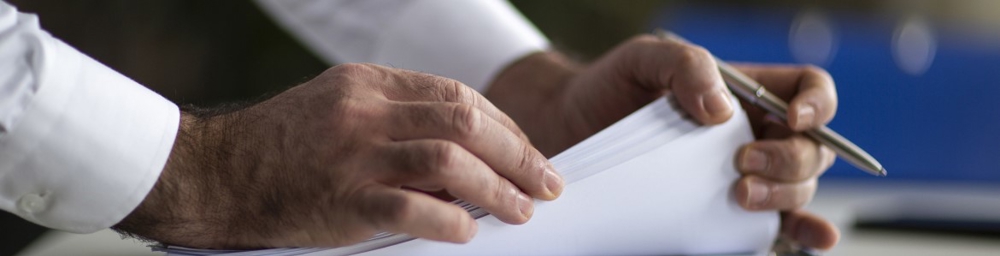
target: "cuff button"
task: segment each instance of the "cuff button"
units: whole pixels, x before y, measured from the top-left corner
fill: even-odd
[[[40,195],[36,194],[27,194],[18,199],[18,208],[22,211],[32,214],[41,212],[46,210],[46,202],[45,198]]]

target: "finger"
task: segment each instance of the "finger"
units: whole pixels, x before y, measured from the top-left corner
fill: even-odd
[[[392,181],[393,185],[404,185],[414,187],[439,187],[445,189],[451,195],[484,209],[506,223],[519,224],[527,222],[533,212],[533,200],[522,192],[512,183],[498,175],[484,163],[459,145],[443,140],[424,139],[426,140],[413,140],[393,143],[388,150],[388,158],[392,162],[391,166],[399,179]]]
[[[836,245],[840,237],[840,232],[836,226],[830,222],[820,217],[802,210],[796,210],[782,213],[781,234],[794,240],[803,246],[816,249],[827,250]]]
[[[817,179],[810,179],[805,181],[784,183],[774,181],[751,175],[742,177],[737,183],[736,188],[736,197],[741,206],[748,210],[788,210],[800,208],[808,203],[812,198],[815,192],[816,188]]]
[[[729,91],[725,86],[714,58],[709,52],[700,46],[669,39],[660,39],[650,36],[641,36],[634,40],[641,49],[634,51],[637,65],[634,76],[640,81],[644,81],[654,89],[670,89],[685,110],[703,124],[714,124],[721,123],[729,119],[733,113],[733,106]]]
[[[831,77],[825,70],[811,65],[799,66],[775,65],[744,65],[737,65],[737,67],[750,77],[765,86],[768,90],[786,100],[790,100],[787,119],[789,127],[796,131],[801,131],[818,127],[827,123],[833,119],[837,109],[837,96],[834,82]]]
[[[387,89],[382,92],[389,100],[411,102],[415,101],[424,102],[450,102],[470,105],[478,109],[497,122],[508,129],[521,139],[525,141],[529,141],[527,137],[511,118],[494,106],[490,101],[470,87],[456,80],[429,74],[399,69],[377,66],[388,74],[386,79],[374,82],[385,84]]]
[[[743,146],[737,157],[739,171],[744,174],[756,175],[771,180],[788,182],[801,181],[818,177],[833,164],[836,156],[833,151],[811,139],[799,134],[783,139],[768,139],[756,141]]]
[[[512,132],[477,108],[467,104],[451,103],[403,102],[392,105],[391,117],[386,119],[390,136],[395,140],[430,139],[438,139],[451,141],[460,145],[487,164],[492,169],[533,197],[548,200],[556,199],[565,185],[563,180],[543,155],[528,143],[520,139]]]
[[[469,242],[477,231],[477,223],[466,211],[455,205],[441,201],[422,193],[395,188],[380,186],[372,186],[360,191],[356,200],[356,209],[358,214],[367,220],[369,224],[380,230],[395,233],[403,233],[418,237],[432,240],[459,243]]]

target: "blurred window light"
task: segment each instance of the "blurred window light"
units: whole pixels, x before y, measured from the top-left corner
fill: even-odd
[[[795,17],[791,25],[789,33],[789,47],[793,57],[799,62],[813,64],[819,66],[825,66],[831,62],[836,51],[837,43],[837,39],[832,25],[829,19],[819,11],[808,10],[802,12]]]
[[[936,51],[936,41],[930,27],[923,20],[915,18],[910,18],[901,23],[896,29],[893,35],[892,44],[892,51],[894,59],[898,67],[904,72],[910,75],[919,76],[923,74],[930,66],[934,59]]]

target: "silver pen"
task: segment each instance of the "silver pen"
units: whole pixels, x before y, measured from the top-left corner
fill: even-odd
[[[788,104],[778,97],[769,92],[760,84],[718,58],[713,56],[724,80],[730,89],[738,96],[765,110],[771,114],[787,122],[787,112]],[[842,158],[861,170],[877,176],[886,176],[886,170],[876,159],[856,145],[824,125],[815,129],[804,131],[808,136],[830,148]],[[673,33],[658,29],[653,33],[660,38],[689,43],[687,40]]]

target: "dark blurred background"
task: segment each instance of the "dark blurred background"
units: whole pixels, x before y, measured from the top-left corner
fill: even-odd
[[[633,35],[659,27],[673,30],[712,51],[723,59],[758,62],[811,63],[828,69],[837,81],[842,106],[831,126],[866,149],[886,165],[892,180],[953,181],[1000,185],[1000,103],[994,99],[1000,92],[1000,23],[1000,1],[985,0],[807,1],[775,0],[749,1],[685,1],[513,0],[513,4],[552,40],[554,47],[581,61],[588,61]],[[304,82],[328,67],[269,19],[250,1],[147,0],[143,1],[113,0],[11,0],[22,11],[39,14],[43,28],[83,52],[179,104],[210,106],[226,102],[250,100]],[[12,255],[47,230],[0,211],[0,255]],[[839,161],[823,179],[870,180]]]

